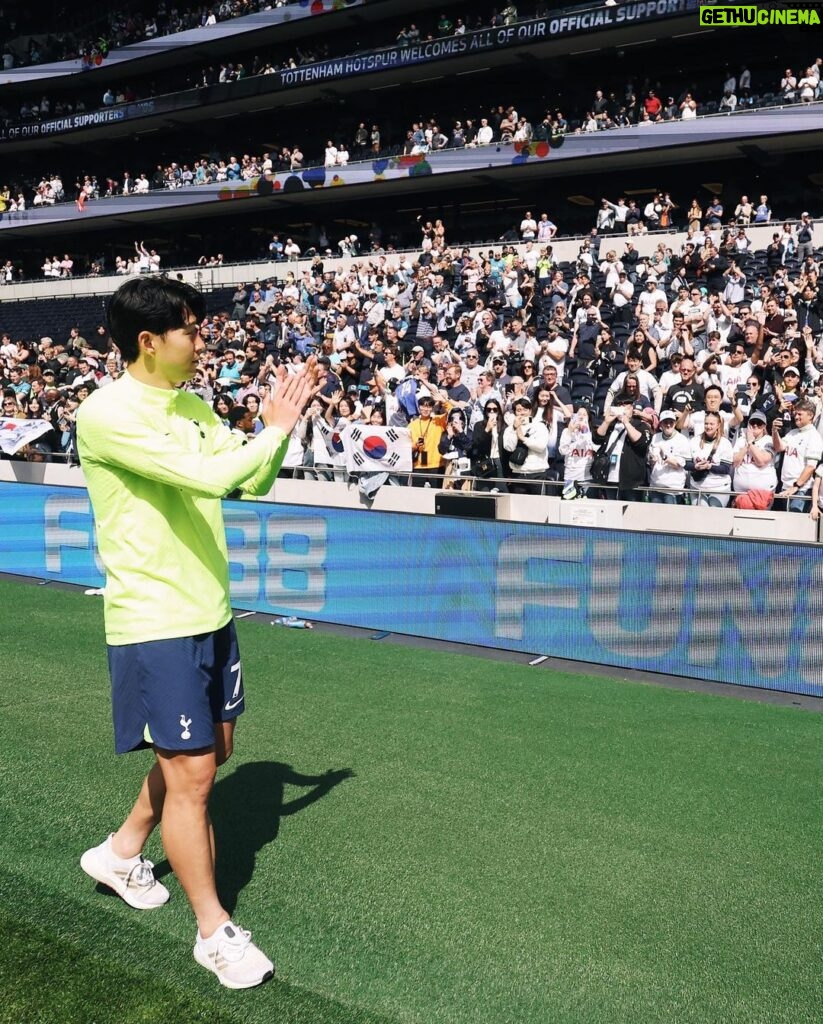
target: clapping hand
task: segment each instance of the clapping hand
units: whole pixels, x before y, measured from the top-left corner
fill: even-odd
[[[277,386],[274,394],[266,397],[261,405],[261,419],[267,427],[274,426],[289,434],[296,424],[312,393],[317,377],[317,360],[313,354],[296,374],[289,376],[284,365],[277,366]]]

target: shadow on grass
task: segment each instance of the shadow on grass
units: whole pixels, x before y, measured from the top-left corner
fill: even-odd
[[[236,771],[217,781],[210,802],[210,812],[215,825],[218,855],[216,868],[217,886],[221,901],[228,912],[233,913],[239,894],[252,878],[257,852],[277,838],[282,818],[298,813],[324,797],[341,782],[355,775],[351,769],[330,770],[320,775],[302,774],[287,764],[276,762],[253,762],[240,765]],[[286,785],[308,789],[306,793],[286,801],[285,790]]]

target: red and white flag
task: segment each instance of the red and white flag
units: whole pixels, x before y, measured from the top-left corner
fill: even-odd
[[[53,429],[50,422],[38,419],[28,420],[5,418],[0,418],[0,449],[7,455],[13,455],[28,444],[49,432]]]

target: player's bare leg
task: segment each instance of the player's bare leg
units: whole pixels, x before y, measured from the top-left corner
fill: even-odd
[[[159,750],[157,754],[166,784],[166,795],[162,818],[163,840],[168,859],[187,895],[198,923],[198,934],[194,949],[195,960],[215,973],[222,984],[231,988],[245,988],[260,984],[272,976],[275,966],[251,941],[249,933],[238,927],[221,904],[216,890],[212,838],[208,813],[208,800],[213,786],[217,768],[216,747],[189,754]],[[227,728],[220,757],[230,755],[232,732]]]
[[[166,792],[166,786],[159,763],[155,762],[144,781],[137,799],[130,813],[120,828],[112,837],[112,848],[115,854],[122,858],[129,858],[140,854],[148,838],[161,819]]]
[[[164,847],[169,861],[190,902],[202,937],[207,938],[230,917],[220,903],[216,890],[214,871],[213,841],[208,814],[208,802],[216,774],[217,764],[214,747],[191,753],[157,750],[158,762],[163,774],[166,790],[162,813],[162,834]]]
[[[159,764],[155,764],[146,777],[134,806],[121,828],[98,846],[87,850],[80,859],[81,866],[86,873],[121,896],[129,905],[137,909],[157,909],[169,900],[169,892],[154,876],[152,863],[141,856],[144,843],[160,820],[165,799],[166,787]]]
[[[156,762],[144,781],[139,795],[130,813],[117,832],[113,835],[111,844],[113,852],[119,857],[125,859],[135,857],[141,853],[149,836],[161,821],[166,791],[166,786],[160,765]],[[230,758],[233,751],[233,735],[235,724],[233,720],[228,722],[217,722],[214,728],[216,765],[221,766]],[[213,830],[210,822],[212,855],[215,849]]]

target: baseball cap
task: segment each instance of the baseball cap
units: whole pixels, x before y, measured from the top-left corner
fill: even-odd
[[[419,345],[412,347],[412,353],[420,352],[423,353],[425,351],[423,347]]]
[[[767,424],[767,417],[763,412],[759,410],[755,410],[749,417],[749,423],[758,422],[765,424]]]
[[[783,376],[791,375],[795,376],[800,377],[800,374],[798,370],[795,366],[787,366],[783,372]]]
[[[672,410],[666,410],[660,413],[659,420],[661,424],[665,421],[669,421],[676,422],[677,418],[677,414]]]

